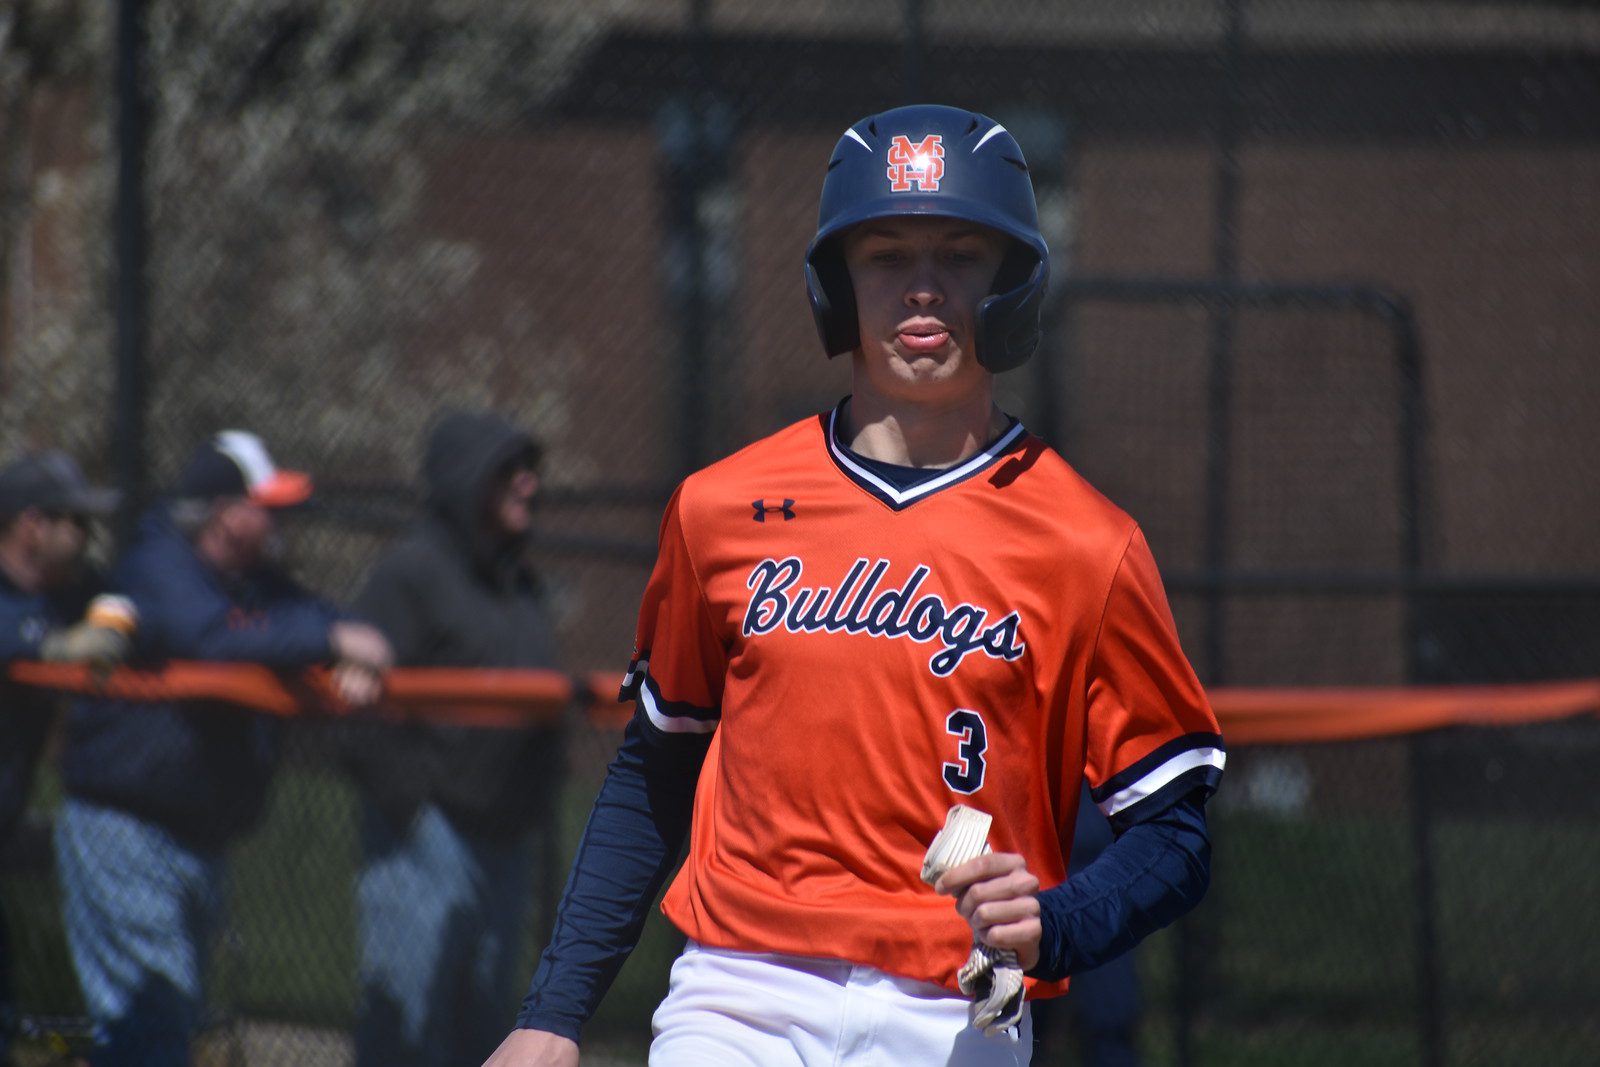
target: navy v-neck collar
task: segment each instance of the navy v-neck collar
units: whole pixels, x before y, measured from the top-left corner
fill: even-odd
[[[998,438],[988,446],[959,464],[949,468],[929,470],[928,477],[902,489],[871,468],[871,462],[859,456],[840,442],[838,434],[839,417],[847,398],[823,417],[823,430],[830,457],[843,474],[864,490],[897,511],[982,473],[1014,447],[1025,433],[1023,425],[1014,416]]]

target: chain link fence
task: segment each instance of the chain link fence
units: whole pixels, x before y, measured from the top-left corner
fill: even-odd
[[[1600,17],[1585,3],[1480,0],[791,1],[189,0],[13,0],[0,20],[0,456],[54,445],[146,501],[168,484],[194,443],[225,426],[258,431],[285,465],[315,472],[318,498],[287,530],[296,573],[328,597],[347,599],[412,510],[423,435],[441,408],[491,406],[511,414],[547,445],[537,556],[557,616],[562,664],[573,672],[623,667],[662,504],[678,477],[845,394],[849,368],[819,357],[799,272],[827,153],[848,121],[910,99],[943,99],[995,114],[1029,152],[1056,276],[1040,358],[999,381],[1001,400],[1143,524],[1167,576],[1184,641],[1207,682],[1269,686],[1501,681],[1600,675],[1600,567],[1591,481],[1600,467]],[[1578,768],[1597,740],[1594,722],[1235,752],[1215,809],[1216,884],[1202,910],[1140,951],[1148,1008],[1142,1040],[1151,1063],[1588,1063],[1597,1042],[1592,886],[1600,814]],[[214,956],[204,1062],[345,1064],[355,1003],[356,796],[332,763],[328,723],[296,724],[262,827],[234,852],[231,917]],[[49,1060],[49,1032],[81,1045],[81,1004],[61,936],[46,828],[59,796],[47,762],[29,819],[0,876],[29,1063]],[[656,921],[591,1029],[598,1046],[638,1063],[677,938]],[[574,729],[565,805],[545,831],[558,880],[617,735]],[[129,83],[143,104],[133,199],[118,195]],[[527,930],[527,975],[549,914],[538,908]],[[1038,1062],[1078,1062],[1059,1034]],[[144,261],[117,265],[128,232]]]

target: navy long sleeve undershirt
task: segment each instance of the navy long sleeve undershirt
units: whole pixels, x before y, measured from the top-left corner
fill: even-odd
[[[680,857],[690,823],[695,785],[709,745],[709,735],[646,736],[646,729],[635,716],[600,789],[565,886],[550,941],[541,958],[517,1018],[517,1027],[545,1030],[576,1040],[583,1024],[591,1016],[637,942],[649,910]]]
[[[638,939],[649,910],[680,857],[690,822],[695,784],[709,744],[707,736],[658,735],[634,719],[598,795],[566,885],[552,935],[518,1015],[517,1026],[553,1032],[576,1041]],[[1204,894],[1209,875],[1209,848],[1202,797],[1195,793],[1127,829],[1078,875],[1040,895],[1043,931],[1040,963],[1029,973],[1051,980],[1092,968],[1121,953],[1191,909]]]
[[[1092,969],[1130,950],[1148,935],[1176,921],[1201,901],[1209,883],[1210,847],[1202,793],[1194,791],[1159,813],[1126,829],[1087,866],[1060,885],[1040,893],[1042,933],[1040,962],[1028,974],[1051,981]]]

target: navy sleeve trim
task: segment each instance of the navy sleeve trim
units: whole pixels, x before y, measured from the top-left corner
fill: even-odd
[[[1091,790],[1091,797],[1117,832],[1144,821],[1169,808],[1181,798],[1196,790],[1208,798],[1218,787],[1226,763],[1226,751],[1222,736],[1211,733],[1191,733],[1172,740]]]
[[[652,734],[708,734],[713,733],[720,719],[720,709],[703,707],[686,702],[666,700],[661,694],[658,684],[649,674],[648,652],[630,664],[619,694],[619,701],[636,700],[640,716],[651,729]]]
[[[646,649],[641,654],[630,661],[617,698],[619,702],[628,702],[637,700],[639,688],[642,683],[648,664],[650,650]]]

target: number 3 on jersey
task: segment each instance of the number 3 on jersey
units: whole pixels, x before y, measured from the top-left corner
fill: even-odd
[[[952,790],[965,794],[975,793],[983,785],[985,766],[984,754],[987,747],[987,732],[982,716],[976,711],[959,708],[949,714],[946,723],[946,732],[959,738],[958,761],[943,763],[943,779]]]

